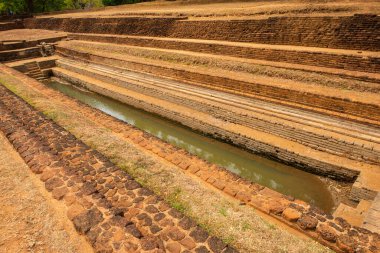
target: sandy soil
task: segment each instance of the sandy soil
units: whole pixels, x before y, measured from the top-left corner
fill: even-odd
[[[73,252],[92,252],[91,246],[85,241],[84,237],[79,236],[72,224],[65,214],[66,208],[63,204],[53,199],[45,189],[42,183],[30,170],[1,132],[0,135],[0,253],[33,252],[60,252],[64,253]]]
[[[185,17],[197,19],[253,18],[265,18],[271,16],[279,16],[284,15],[288,16],[307,15],[313,16],[318,15],[351,15],[355,13],[372,13],[376,14],[380,13],[380,4],[376,1],[364,1],[360,0],[352,1],[310,1],[301,0],[283,1],[231,1],[187,0],[181,1],[159,1],[130,5],[126,5],[114,7],[109,7],[98,9],[93,12],[89,11],[66,14],[46,15],[40,17],[54,16],[63,17],[86,17],[91,16],[95,17],[104,16],[148,16],[171,17]]]

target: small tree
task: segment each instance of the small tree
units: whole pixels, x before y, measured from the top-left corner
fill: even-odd
[[[103,0],[103,4],[107,6],[110,5],[112,6],[124,4],[130,4],[144,2],[144,0]]]
[[[65,0],[65,2],[66,8],[71,9],[86,9],[95,7],[99,7],[103,6],[103,5],[101,0]]]
[[[63,9],[65,5],[64,0],[35,0],[33,1],[34,9],[33,7],[35,13],[41,12],[58,11]]]

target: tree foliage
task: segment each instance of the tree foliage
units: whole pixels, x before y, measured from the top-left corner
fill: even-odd
[[[6,14],[12,14],[25,12],[27,8],[26,5],[26,1],[24,0],[0,0],[0,12]]]
[[[103,6],[102,0],[65,0],[65,5],[67,9],[86,9]]]
[[[145,2],[142,0],[103,0],[103,4],[107,6],[112,6],[124,4],[130,4],[134,3]]]
[[[65,5],[64,4],[64,0],[34,0],[33,2],[34,8],[33,12],[37,13],[42,12],[58,11],[64,9]]]
[[[135,3],[144,2],[144,0],[0,0],[0,13],[8,15],[11,14],[34,13],[48,12],[52,11],[56,11],[68,9],[87,9],[96,7],[100,7],[104,5],[112,5],[112,6],[124,4],[130,4]]]

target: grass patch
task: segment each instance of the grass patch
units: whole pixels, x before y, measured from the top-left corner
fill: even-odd
[[[167,198],[168,203],[174,208],[179,211],[183,213],[185,213],[188,208],[185,205],[180,199],[182,191],[180,188],[175,188],[174,191],[169,194]]]
[[[252,228],[251,224],[250,224],[247,222],[243,222],[242,227],[242,229],[244,232],[248,230],[252,230]]]
[[[225,207],[221,207],[219,210],[219,212],[222,216],[227,217],[228,213],[227,215],[227,209]]]

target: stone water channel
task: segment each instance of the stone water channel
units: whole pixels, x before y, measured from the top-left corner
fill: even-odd
[[[253,181],[287,195],[303,200],[316,206],[331,214],[334,207],[334,203],[333,198],[326,184],[317,176],[250,153],[233,146],[202,135],[191,130],[185,127],[156,115],[137,109],[115,100],[95,93],[76,88],[76,87],[54,79],[47,83],[48,86],[123,121],[151,134],[171,144],[184,149],[193,154],[212,163],[217,164],[236,174],[248,180]]]

